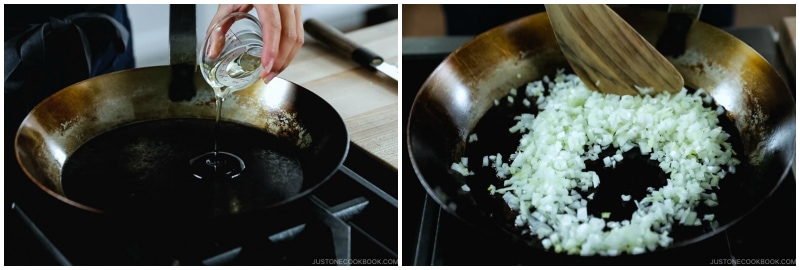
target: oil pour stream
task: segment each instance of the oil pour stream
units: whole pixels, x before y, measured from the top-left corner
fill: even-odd
[[[234,92],[245,88],[258,81],[261,68],[260,62],[263,44],[261,33],[262,28],[260,22],[254,17],[246,13],[237,12],[225,16],[216,23],[207,34],[203,45],[198,55],[198,59],[204,78],[214,90],[215,94],[216,114],[214,150],[191,159],[190,164],[194,176],[199,179],[213,178],[226,179],[231,179],[240,175],[245,167],[243,160],[239,157],[231,153],[219,151],[218,147],[220,119],[223,103],[226,97]],[[219,46],[220,42],[224,46]]]
[[[241,158],[231,153],[219,151],[218,146],[220,120],[224,96],[217,94],[215,98],[216,112],[214,135],[214,150],[193,158],[190,161],[191,169],[193,176],[199,179],[232,179],[240,175],[245,168],[245,163]],[[220,93],[225,91],[219,91],[215,89],[215,93]]]

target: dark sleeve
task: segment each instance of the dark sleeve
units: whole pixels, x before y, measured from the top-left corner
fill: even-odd
[[[81,9],[71,5],[62,6],[36,5],[36,9],[51,13],[44,22],[36,22],[16,12],[31,12],[30,6],[16,5],[5,5],[13,6],[13,10],[7,10],[5,20],[17,27],[14,35],[6,35],[4,45],[4,81],[6,129],[15,129],[27,113],[37,104],[57,91],[78,82],[109,71],[109,68],[133,67],[132,46],[129,25],[121,25],[113,15],[117,15],[118,5],[104,6],[100,9]],[[129,57],[128,65],[115,66],[118,60]],[[63,17],[66,11],[77,12]],[[10,31],[7,27],[6,34]]]
[[[447,30],[447,35],[467,35],[472,36],[477,35],[497,26],[516,19],[537,13],[545,11],[544,5],[518,5],[514,4],[492,5],[485,5],[457,4],[455,5],[442,5],[445,17]]]
[[[468,35],[473,36],[484,32],[492,28],[522,17],[545,11],[544,5],[466,5],[442,5],[445,17],[447,30],[447,35]],[[733,25],[734,15],[734,5],[729,4],[703,5],[701,13],[700,20],[717,27],[728,27]],[[629,6],[639,8],[667,11],[668,5],[664,4],[634,4]]]
[[[719,28],[729,27],[733,26],[735,15],[735,5],[731,4],[704,4],[702,8],[699,20]],[[650,5],[636,4],[631,7],[652,9],[667,12],[669,5],[663,4],[654,4]]]

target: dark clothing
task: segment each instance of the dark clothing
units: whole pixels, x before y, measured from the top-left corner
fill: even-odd
[[[5,26],[5,41],[18,34],[35,24],[41,24],[49,21],[51,17],[55,18],[62,19],[75,14],[89,12],[106,14],[113,17],[116,12],[120,7],[116,5],[97,5],[93,4],[85,5],[72,4],[50,5],[46,4],[26,5],[15,5],[5,5],[5,16],[4,20]]]
[[[35,187],[23,175],[16,160],[14,145],[15,134],[24,118],[34,106],[59,90],[78,82],[102,74],[134,67],[133,48],[130,23],[125,5],[5,5],[4,76],[5,95],[4,110],[5,139],[6,181],[6,211],[9,212],[10,202],[19,198],[18,193]]]
[[[130,23],[125,5],[5,5],[4,75],[5,95],[5,120],[6,136],[12,136],[26,114],[37,104],[50,95],[70,85],[98,75],[134,67],[133,48]]]
[[[492,28],[522,17],[545,11],[544,5],[521,5],[513,4],[491,5],[478,5],[467,4],[463,5],[442,5],[445,16],[447,31],[447,35],[466,35],[473,36],[484,32]],[[700,17],[700,21],[708,23],[716,27],[728,27],[733,25],[734,13],[734,5],[703,5]],[[638,4],[636,5],[627,5],[632,7],[666,11],[669,5],[650,5]]]
[[[446,23],[447,34],[454,36],[460,35],[473,36],[487,31],[492,28],[520,18],[545,11],[544,5],[518,4],[485,5],[463,4],[455,4],[453,5],[442,5]]]

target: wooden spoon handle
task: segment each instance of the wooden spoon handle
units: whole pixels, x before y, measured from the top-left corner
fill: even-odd
[[[588,87],[607,93],[639,95],[635,87],[653,87],[654,94],[664,91],[673,93],[680,91],[684,83],[682,76],[670,62],[618,15],[605,5],[549,5],[546,8],[558,42],[571,66]]]

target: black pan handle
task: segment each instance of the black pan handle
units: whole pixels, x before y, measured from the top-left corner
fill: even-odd
[[[305,21],[303,26],[306,32],[316,39],[326,44],[341,53],[352,58],[357,63],[365,67],[372,69],[376,66],[382,64],[384,60],[380,56],[368,49],[359,45],[348,38],[340,31],[333,27],[315,19],[309,19]]]
[[[196,6],[193,4],[170,4],[169,42],[170,56],[170,63],[172,74],[169,89],[169,98],[174,102],[191,100],[196,94],[193,78],[197,67],[196,58],[197,53],[196,48]]]

